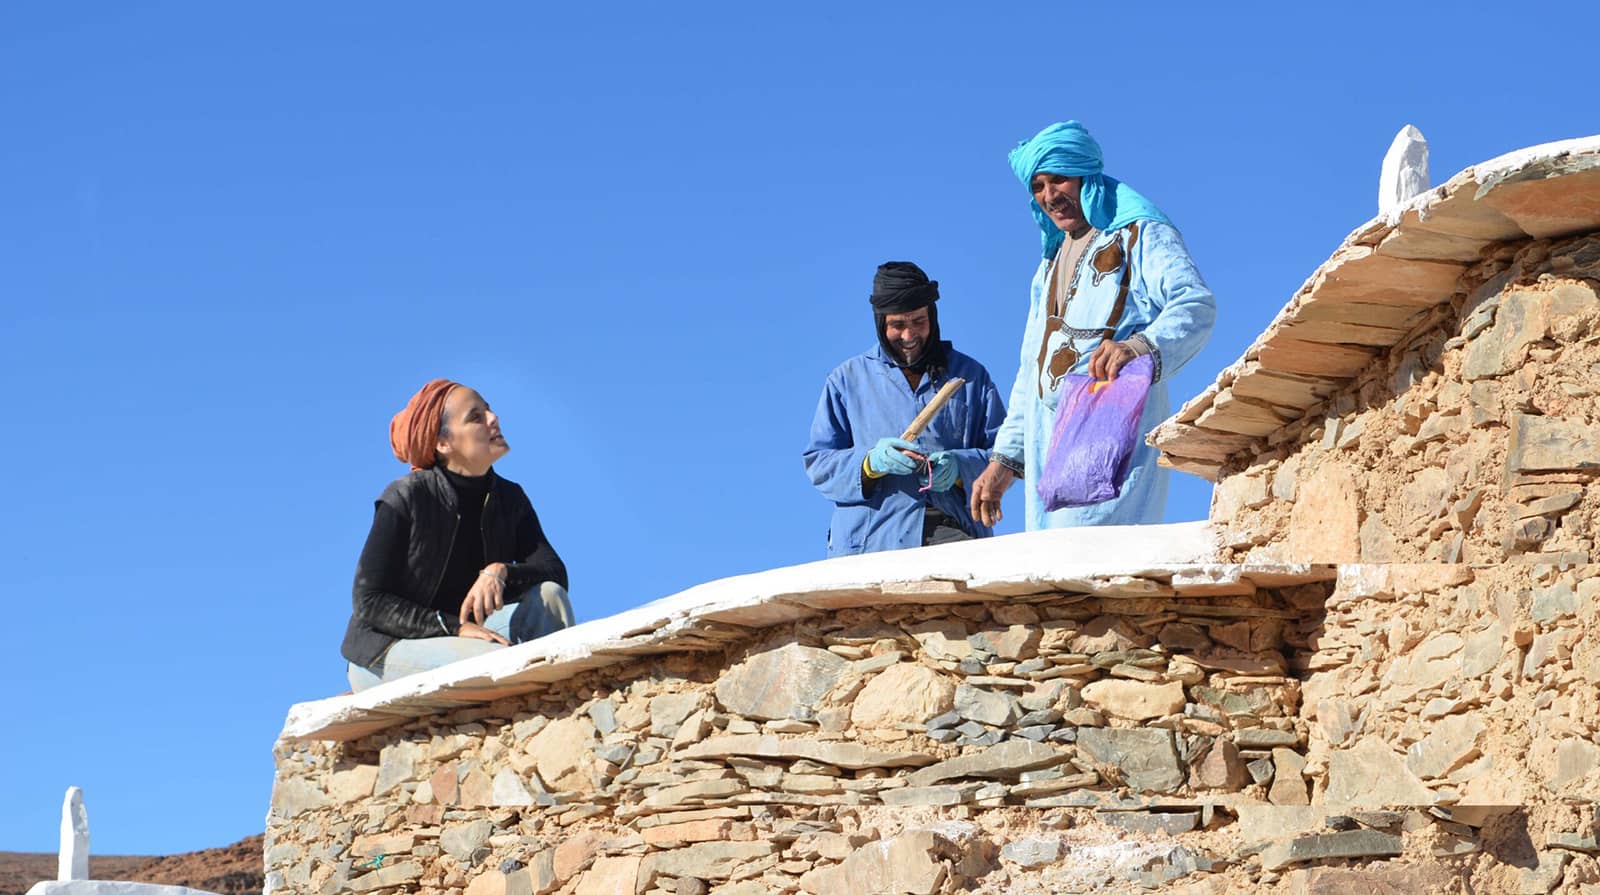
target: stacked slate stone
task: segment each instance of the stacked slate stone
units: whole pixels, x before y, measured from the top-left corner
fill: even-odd
[[[1506,560],[1585,564],[1597,557],[1596,533],[1600,526],[1600,339],[1600,237],[1504,244],[1462,274],[1453,294],[1387,356],[1338,389],[1329,386],[1305,418],[1276,427],[1264,448],[1221,467],[1211,517],[1225,524],[1226,557],[1241,561],[1488,563]]]
[[[1127,832],[1169,835],[1214,824],[1213,804],[1194,797],[1205,792],[1304,805],[1304,732],[1292,719],[1300,694],[1284,654],[1302,634],[1297,607],[1326,600],[1328,585],[1202,598],[1043,595],[1015,602],[852,610],[763,633],[763,640],[726,656],[674,656],[618,674],[580,676],[539,694],[441,715],[346,746],[282,745],[279,765],[301,772],[279,780],[272,811],[286,820],[267,852],[275,890],[309,892],[407,887],[441,892],[466,886],[600,892],[629,879],[641,890],[760,879],[761,891],[871,891],[883,875],[922,874],[909,891],[940,891],[952,881],[982,878],[998,864],[1029,866],[1050,848],[1002,857],[982,825],[896,832],[877,821],[908,809],[1076,809]],[[1127,873],[1158,876],[1219,866],[1221,856],[1168,848]]]

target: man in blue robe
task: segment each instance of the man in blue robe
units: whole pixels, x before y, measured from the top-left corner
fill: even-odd
[[[1007,417],[998,434],[988,466],[971,488],[970,511],[981,524],[992,525],[1001,518],[1000,499],[1015,478],[1025,479],[1027,530],[1087,525],[1156,523],[1162,521],[1170,471],[1156,466],[1157,452],[1142,438],[1171,411],[1165,382],[1204,346],[1215,321],[1215,302],[1176,229],[1154,204],[1125,184],[1104,174],[1100,146],[1080,123],[1071,121],[1052,125],[1013,150],[1008,158],[1015,174],[1032,195],[1031,210],[1043,233],[1043,259],[1033,278],[1029,312]],[[1068,372],[1112,379],[1124,364],[1142,354],[1151,356],[1155,376],[1140,421],[1140,437],[1119,495],[1106,502],[1048,512],[1036,486],[1045,464],[1063,379]]]
[[[940,339],[937,314],[938,284],[910,262],[889,262],[878,268],[871,297],[879,344],[839,365],[829,374],[814,417],[803,459],[808,478],[834,506],[828,537],[829,557],[934,544],[992,535],[992,529],[973,520],[965,489],[987,467],[989,450],[1006,411],[986,368]],[[941,388],[954,376],[966,382],[934,417],[914,445],[898,438]]]

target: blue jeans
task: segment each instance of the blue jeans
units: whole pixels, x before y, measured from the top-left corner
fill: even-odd
[[[456,635],[426,638],[398,640],[371,666],[348,665],[348,677],[352,690],[358,692],[381,683],[501,649],[501,644]],[[533,640],[574,624],[568,593],[556,582],[542,582],[536,592],[527,592],[520,603],[508,603],[485,619],[484,627],[507,638],[514,644]]]

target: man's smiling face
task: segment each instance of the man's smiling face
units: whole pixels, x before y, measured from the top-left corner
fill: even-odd
[[[886,339],[899,356],[900,363],[915,364],[926,350],[931,331],[930,315],[927,306],[907,313],[886,315],[884,319]]]
[[[1081,198],[1082,178],[1041,172],[1032,177],[1031,188],[1034,199],[1055,224],[1063,231],[1075,237],[1081,235],[1089,226],[1082,209]]]

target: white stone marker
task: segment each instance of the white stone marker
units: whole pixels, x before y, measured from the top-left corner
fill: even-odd
[[[1380,214],[1386,215],[1394,208],[1430,188],[1428,145],[1420,131],[1409,123],[1398,132],[1384,158],[1381,170],[1378,201]]]
[[[58,881],[89,880],[89,835],[87,817],[81,788],[74,786],[67,789],[62,810],[60,848],[58,862]]]

